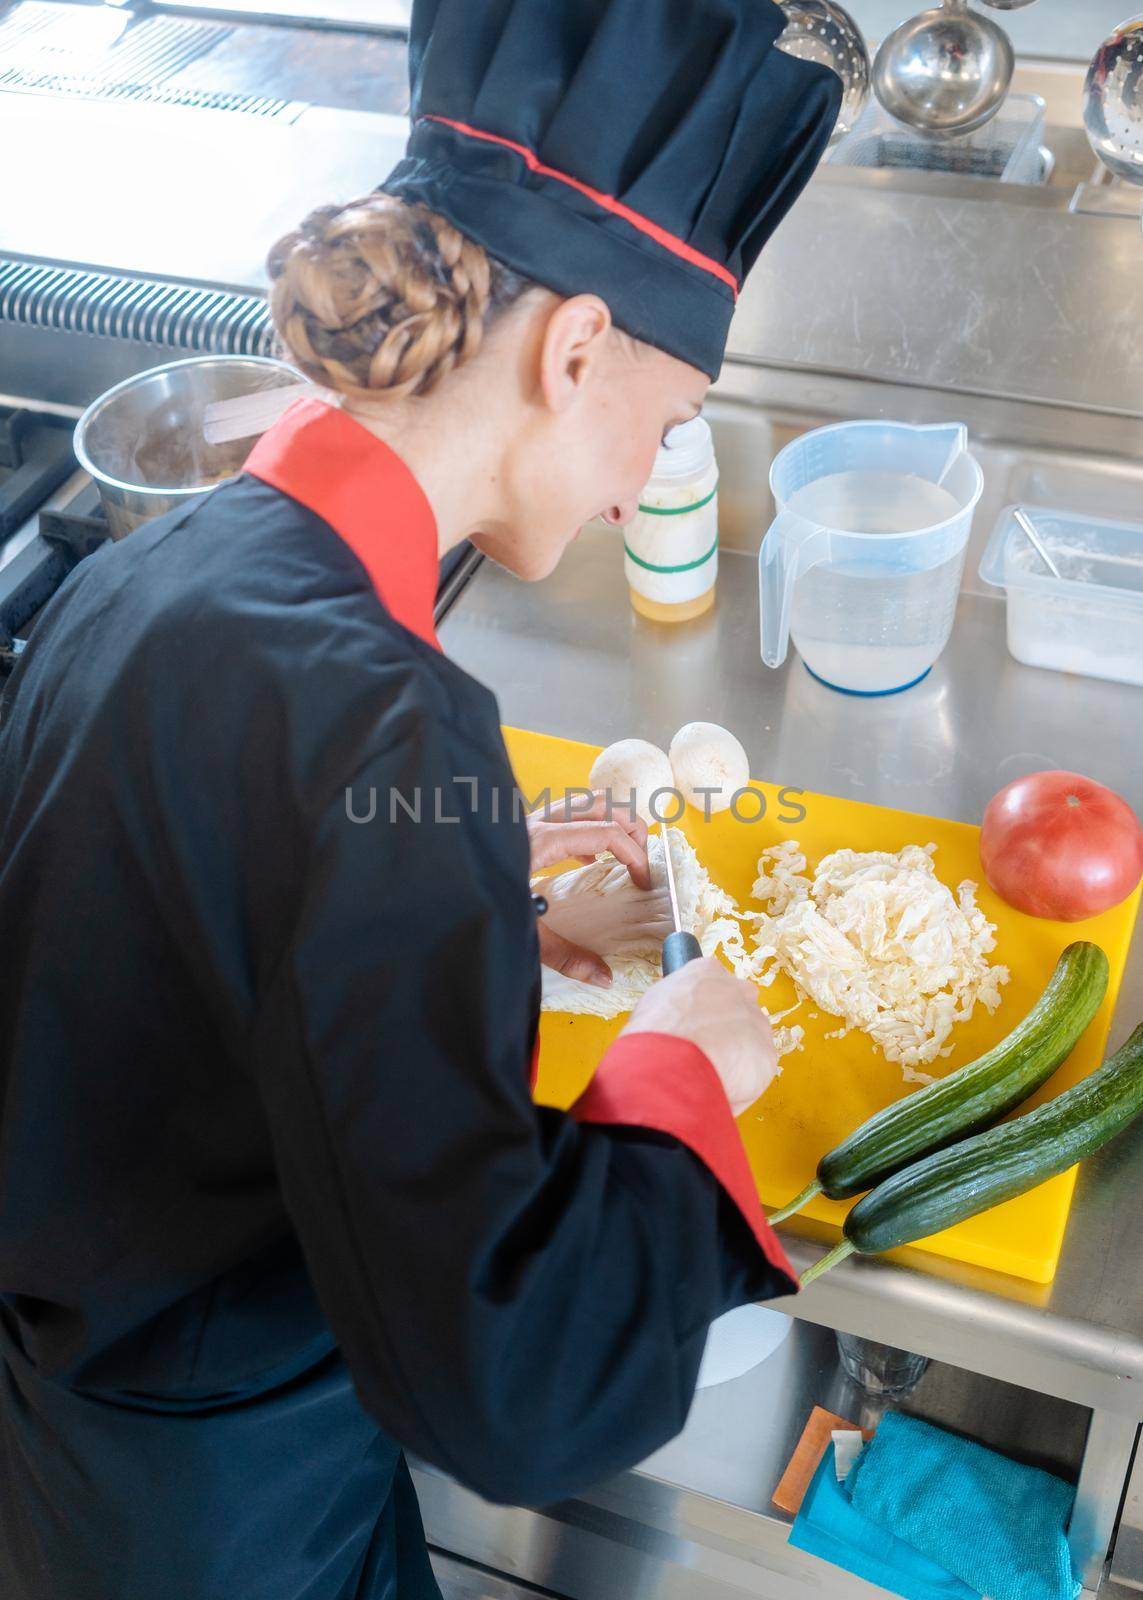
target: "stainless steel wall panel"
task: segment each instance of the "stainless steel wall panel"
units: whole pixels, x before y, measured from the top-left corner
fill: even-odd
[[[776,235],[744,289],[731,331],[728,354],[735,361],[911,384],[934,390],[1086,408],[1110,415],[1143,417],[1143,282],[1138,221],[1075,216],[1064,211],[986,199],[955,198],[859,186],[838,173],[822,172]]]

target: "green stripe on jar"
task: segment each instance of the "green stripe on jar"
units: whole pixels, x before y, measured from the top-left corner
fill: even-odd
[[[701,500],[689,504],[672,507],[658,507],[639,503],[638,508],[640,513],[658,516],[672,516],[690,513],[698,510],[707,505],[717,497],[717,485]]]
[[[624,539],[625,554],[640,567],[648,571],[660,574],[671,574],[687,572],[700,567],[709,561],[718,553],[718,536],[705,554],[692,561],[675,565],[658,565],[647,561],[635,554]]]

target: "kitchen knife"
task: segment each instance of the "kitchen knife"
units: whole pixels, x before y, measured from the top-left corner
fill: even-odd
[[[667,824],[661,826],[664,862],[674,931],[665,938],[662,948],[662,974],[667,976],[694,960],[703,958],[698,939],[692,934],[683,930],[669,842]]]

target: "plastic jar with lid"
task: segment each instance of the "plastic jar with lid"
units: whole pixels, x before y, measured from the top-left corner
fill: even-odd
[[[641,496],[638,513],[625,530],[625,568],[632,606],[639,614],[658,621],[681,622],[704,613],[714,602],[718,565],[718,473],[710,427],[701,416],[670,431],[657,454],[653,474]]]

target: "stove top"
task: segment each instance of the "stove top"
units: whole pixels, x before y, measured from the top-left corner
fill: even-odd
[[[23,408],[0,407],[0,541],[10,538],[35,510],[76,468],[71,441],[74,424],[67,419],[48,416]]]

